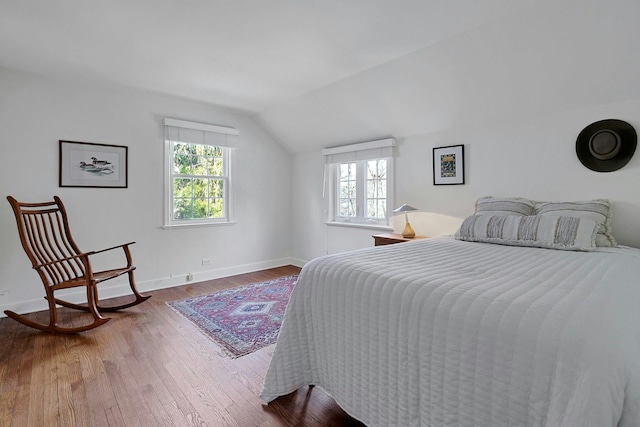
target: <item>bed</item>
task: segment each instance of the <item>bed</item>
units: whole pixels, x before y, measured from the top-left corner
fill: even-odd
[[[260,397],[267,402],[307,385],[320,386],[347,412],[369,426],[620,426],[640,426],[640,250],[621,247],[593,247],[587,251],[515,246],[442,237],[360,250],[317,258],[304,266],[290,301]]]

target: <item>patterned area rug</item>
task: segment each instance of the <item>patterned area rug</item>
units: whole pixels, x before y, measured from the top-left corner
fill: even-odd
[[[292,275],[272,280],[182,300],[167,302],[170,307],[190,320],[206,335],[220,345],[226,355],[232,358],[236,358],[253,352],[268,345],[275,343],[284,315],[285,309],[298,276]]]

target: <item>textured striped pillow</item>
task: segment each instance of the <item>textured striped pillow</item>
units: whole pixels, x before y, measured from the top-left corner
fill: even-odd
[[[598,233],[596,237],[596,245],[605,247],[618,246],[611,232],[612,201],[604,199],[595,199],[597,200],[570,202],[539,202],[535,204],[535,211],[536,215],[547,216],[571,216],[595,221],[598,226]]]
[[[475,210],[475,215],[518,215],[523,216],[534,215],[535,202],[522,198],[504,198],[484,197],[477,200]]]
[[[555,216],[521,216],[513,215],[509,216],[499,215],[492,216],[482,215],[474,215],[465,219],[459,230],[455,234],[456,239],[475,242],[493,243],[506,245],[535,247],[568,250],[592,251],[595,247],[595,238],[598,227],[595,221],[577,217]]]

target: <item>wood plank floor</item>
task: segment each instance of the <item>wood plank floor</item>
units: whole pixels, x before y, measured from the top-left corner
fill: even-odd
[[[8,318],[0,319],[0,426],[143,426],[363,426],[348,415],[320,389],[304,387],[267,405],[258,397],[274,345],[238,359],[219,357],[219,347],[201,333],[188,321],[167,306],[167,302],[300,272],[297,267],[288,266],[151,292],[152,298],[139,306],[108,315],[114,319],[101,327],[77,335],[49,335],[28,328]],[[66,324],[80,325],[86,314],[62,308],[59,313]],[[46,322],[47,315],[43,312],[29,315],[36,320]]]

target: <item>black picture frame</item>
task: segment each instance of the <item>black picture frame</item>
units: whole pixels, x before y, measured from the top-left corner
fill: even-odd
[[[128,188],[128,146],[59,140],[59,187],[120,188]]]
[[[464,168],[464,145],[451,145],[453,146],[437,147],[433,148],[433,185],[461,185],[465,183]]]

